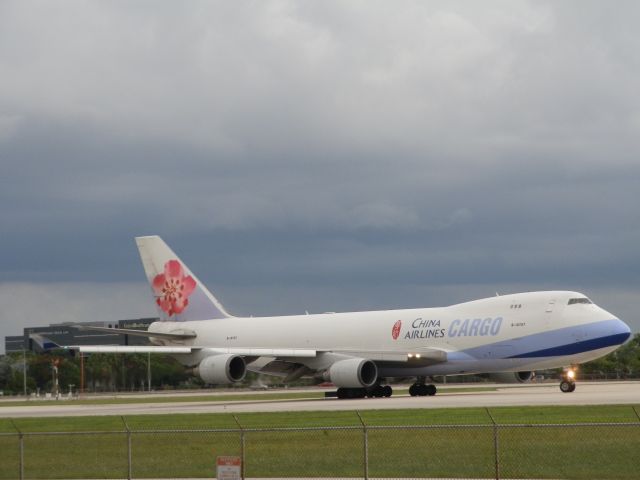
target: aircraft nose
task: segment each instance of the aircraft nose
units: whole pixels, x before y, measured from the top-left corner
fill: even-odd
[[[619,339],[619,343],[622,344],[630,337],[631,333],[630,327],[622,320],[616,318],[617,321],[614,328],[616,337]]]

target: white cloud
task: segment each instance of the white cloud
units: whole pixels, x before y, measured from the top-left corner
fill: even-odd
[[[416,152],[425,149],[475,151],[491,137],[518,139],[522,148],[538,143],[541,137],[576,148],[575,135],[597,135],[605,128],[608,134],[625,135],[635,122],[622,116],[638,111],[638,102],[631,97],[639,67],[619,54],[621,41],[616,35],[609,45],[605,36],[584,31],[578,18],[590,22],[597,11],[578,12],[551,4],[518,1],[485,3],[480,7],[468,2],[406,2],[402,4],[325,2],[322,6],[305,6],[289,1],[251,3],[201,2],[177,5],[164,1],[140,7],[125,3],[73,2],[48,4],[6,1],[1,21],[0,63],[4,75],[0,101],[10,112],[59,120],[80,119],[121,135],[159,137],[205,148],[217,154],[248,156],[256,153],[328,148],[327,141],[338,148],[367,152],[398,147]],[[621,10],[614,20],[625,16]]]
[[[268,283],[274,270],[287,285],[296,284],[292,274],[314,276],[313,288],[356,280],[373,289],[375,273],[390,280],[385,286],[395,295],[425,272],[435,282],[487,284],[530,281],[534,287],[551,277],[568,287],[577,278],[627,291],[638,283],[640,224],[640,116],[637,3],[621,2],[615,9],[601,2],[490,1],[324,2],[267,1],[261,2],[43,2],[0,1],[0,224],[4,225],[1,279],[116,281],[133,279],[131,236],[158,233],[176,239],[175,249],[188,248],[211,262],[225,260],[230,277],[256,276]],[[43,299],[49,287],[61,289],[54,313],[79,308],[84,316],[91,308],[73,306],[72,287],[37,286]],[[7,295],[14,317],[30,318],[29,302],[16,303]],[[138,311],[134,299],[125,296],[122,316]],[[102,311],[109,312],[93,289],[85,294]]]

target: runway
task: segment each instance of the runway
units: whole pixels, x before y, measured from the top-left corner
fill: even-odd
[[[0,417],[8,418],[31,417],[122,415],[197,413],[233,413],[291,411],[325,411],[381,409],[487,407],[514,406],[570,405],[640,404],[640,382],[581,382],[574,393],[561,393],[557,384],[540,384],[521,386],[499,386],[496,391],[484,392],[470,392],[440,393],[433,397],[394,396],[390,398],[340,400],[333,398],[319,399],[286,400],[206,401],[155,403],[133,403],[94,405],[76,403],[72,401],[54,402],[50,405],[0,406]]]

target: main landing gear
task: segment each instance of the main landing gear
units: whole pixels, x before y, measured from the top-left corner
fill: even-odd
[[[576,387],[575,378],[575,369],[569,369],[563,372],[562,379],[560,383],[560,390],[564,393],[569,393],[575,391]]]
[[[340,399],[345,399],[366,398],[364,397],[372,398],[391,397],[393,392],[392,387],[388,385],[383,386],[379,385],[375,385],[367,388],[350,388],[342,387],[337,389],[337,397]]]
[[[412,396],[433,396],[437,393],[437,389],[435,385],[431,384],[425,384],[425,379],[418,376],[416,383],[412,384],[409,389],[409,394]]]

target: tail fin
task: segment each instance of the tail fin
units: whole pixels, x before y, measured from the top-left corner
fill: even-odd
[[[207,289],[159,236],[146,236],[142,237],[136,237],[136,241],[145,272],[153,292],[161,317],[175,321],[207,320],[231,317],[220,303]]]

